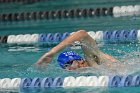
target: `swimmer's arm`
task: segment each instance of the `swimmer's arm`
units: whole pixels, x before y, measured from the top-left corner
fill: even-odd
[[[59,44],[53,48],[48,52],[43,55],[37,62],[37,64],[42,64],[44,61],[48,63],[51,62],[52,59],[55,54],[69,45],[70,45],[74,42],[76,41],[80,41],[80,42],[84,39],[92,40],[91,39],[91,38],[85,30],[80,30],[76,32],[71,35],[64,40]]]
[[[111,61],[112,62],[119,62],[119,60],[118,60],[112,56],[109,55],[102,52],[100,52],[102,56],[102,58],[105,58]]]
[[[76,32],[71,35],[64,40],[59,44],[53,48],[48,52],[43,55],[37,62],[37,64],[40,64],[44,62],[45,60],[47,63],[51,62],[52,59],[55,54],[69,45],[70,45],[74,42],[76,41],[80,41],[81,43],[82,40],[86,40],[90,42],[90,47],[91,45],[94,49],[94,53],[95,55],[99,55],[101,53],[103,56],[102,57],[106,58],[114,62],[118,61],[118,60],[111,56],[102,52],[96,47],[96,43],[95,40],[92,39],[85,30],[80,30]]]

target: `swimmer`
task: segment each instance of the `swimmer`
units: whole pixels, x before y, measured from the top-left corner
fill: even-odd
[[[56,53],[57,53],[68,46],[73,44],[76,41],[80,41],[78,42],[82,43],[81,47],[84,53],[84,58],[82,58],[82,57],[78,55],[79,54],[73,51],[66,51],[59,54],[61,55],[59,55],[57,60],[60,66],[65,69],[69,70],[73,70],[84,67],[92,67],[102,64],[104,62],[110,61],[112,62],[116,62],[120,61],[111,56],[107,54],[102,52],[97,46],[96,42],[93,38],[89,36],[87,32],[84,30],[80,30],[76,32],[69,36],[56,46],[53,48],[48,52],[43,55],[37,62],[38,65],[42,64],[43,62],[47,63],[51,62],[52,59]]]

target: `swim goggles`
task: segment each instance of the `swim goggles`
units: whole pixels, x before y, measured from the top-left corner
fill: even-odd
[[[77,59],[79,60],[73,60],[69,61],[65,64],[64,65],[65,70],[68,66],[69,67],[72,66],[73,62],[76,61],[78,62],[82,60],[85,61],[82,59]]]

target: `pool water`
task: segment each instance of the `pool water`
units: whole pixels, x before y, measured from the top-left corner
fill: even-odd
[[[53,46],[44,46],[40,47],[36,45],[32,46],[15,46],[1,45],[0,52],[1,59],[0,72],[0,78],[11,78],[20,77],[18,78],[30,77],[34,78],[35,77],[48,77],[46,76],[52,77],[56,77],[61,76],[59,77],[74,76],[82,76],[82,75],[86,76],[97,75],[95,76],[108,75],[133,75],[140,74],[140,70],[139,66],[140,66],[139,62],[140,58],[140,51],[139,44],[119,44],[119,47],[118,44],[99,44],[100,49],[106,53],[107,53],[124,62],[116,64],[112,64],[114,65],[113,68],[110,68],[106,67],[103,65],[98,66],[95,68],[92,67],[79,69],[75,71],[68,71],[60,68],[56,60],[59,53],[57,54],[56,55],[51,63],[51,64],[39,66],[35,65],[36,61],[46,52],[50,50]],[[33,89],[35,90],[27,90],[34,93],[39,93],[37,92],[34,91],[41,91],[40,93],[46,93],[42,91],[44,91],[55,92],[55,91],[62,92],[73,93],[77,92],[88,93],[93,93],[93,91],[99,92],[99,93],[103,92],[108,93],[109,91],[114,93],[114,92],[118,93],[119,92],[123,93],[128,93],[127,88],[121,88],[121,90],[118,88],[110,88],[112,89],[106,88],[96,88],[87,87],[83,88],[75,88],[67,89],[61,88],[55,89],[39,90]],[[83,56],[82,50],[79,48],[74,47],[72,48],[69,47],[64,50],[72,50],[77,52]],[[139,88],[136,88],[132,87],[134,88],[129,88],[130,91],[140,91]],[[120,66],[121,64],[125,65],[122,69]],[[118,68],[119,66],[119,70]]]
[[[100,49],[104,52],[109,54],[120,60],[122,61],[118,64],[107,62],[113,66],[109,68],[104,65],[100,65],[95,68],[91,67],[87,68],[82,68],[75,71],[68,71],[60,68],[56,60],[59,53],[57,54],[56,55],[51,63],[46,65],[40,66],[35,65],[36,61],[45,53],[51,49],[54,45],[46,45],[42,46],[36,45],[27,46],[29,45],[22,46],[18,45],[14,45],[0,44],[0,78],[14,78],[19,77],[17,78],[32,77],[30,78],[39,77],[56,77],[61,76],[59,77],[73,76],[77,77],[78,76],[89,76],[96,75],[94,76],[109,75],[135,75],[140,74],[140,45],[138,44],[100,44],[98,45]],[[86,18],[82,18],[54,20],[48,20],[26,21],[14,22],[0,23],[0,31],[1,31],[0,35],[19,34],[45,33],[68,32],[77,31],[75,30],[84,29],[90,31],[100,31],[98,30],[104,31],[108,30],[112,31],[117,30],[140,29],[140,18],[139,16],[114,18],[115,17],[108,16],[104,17],[100,17]],[[52,88],[43,90],[41,89],[32,89],[25,91],[21,92],[21,90],[19,93],[74,93],[140,93],[140,91],[139,87],[114,88],[102,87],[80,87],[78,88]],[[103,2],[104,0],[101,0],[101,4],[106,7],[107,6],[123,5],[134,4],[139,4],[140,2],[138,0],[134,0],[135,2],[131,0],[113,0],[114,3]],[[84,55],[81,49],[73,48],[72,50],[78,52],[82,56]],[[11,11],[10,8],[6,10],[3,8],[2,13],[6,11],[8,12]],[[26,8],[22,10],[31,10],[34,8],[26,7]],[[0,88],[0,93],[6,93],[7,90],[1,90]],[[95,7],[99,7],[99,3],[95,3]],[[34,6],[35,10],[40,7],[35,7],[33,3],[32,7]],[[18,93],[18,90],[11,92],[14,93]],[[16,10],[20,11],[15,5]],[[46,6],[44,3],[44,10]],[[68,48],[64,50],[70,50],[69,48]],[[106,0],[110,2],[112,0]],[[81,5],[80,5],[76,7],[81,7]],[[89,7],[94,5],[91,4]],[[84,5],[84,0],[82,1]],[[4,5],[0,7],[2,7],[6,6]],[[127,1],[131,1],[132,2],[127,2]],[[96,2],[100,2],[99,0]],[[71,1],[67,3],[69,4]],[[92,0],[87,0],[90,1]]]

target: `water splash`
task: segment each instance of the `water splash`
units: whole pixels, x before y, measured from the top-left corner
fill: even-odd
[[[112,62],[108,61],[108,62],[102,64],[95,67],[83,68],[76,70],[82,73],[90,73],[98,75],[122,75],[135,74],[136,72],[140,72],[140,67],[139,69],[140,65],[140,59],[139,55],[140,57],[140,52],[133,52],[131,53],[127,53],[127,55],[123,56],[122,60],[119,62]]]
[[[39,76],[43,77],[47,77],[47,76],[51,77],[55,77],[59,76],[63,77],[70,76],[78,76],[85,75],[83,76],[96,75],[98,76],[103,75],[122,75],[133,74],[140,73],[140,56],[140,52],[135,50],[137,50],[137,48],[133,46],[132,47],[127,45],[128,46],[123,46],[123,48],[120,44],[119,47],[116,45],[111,45],[107,47],[104,47],[100,46],[102,50],[103,50],[107,53],[109,53],[118,58],[119,60],[120,58],[120,62],[114,63],[108,61],[108,62],[102,64],[95,67],[93,67],[81,68],[73,71],[69,71],[65,70],[60,67],[59,66],[56,60],[57,60],[57,55],[54,57],[53,62],[50,63],[52,64],[44,65],[37,67],[34,65],[30,66],[23,74],[22,76],[35,77]],[[77,52],[81,55],[84,56],[84,55],[81,50],[77,49],[70,49]],[[127,47],[127,50],[124,49]],[[131,49],[132,51],[128,50]],[[39,51],[38,53],[40,53]]]

